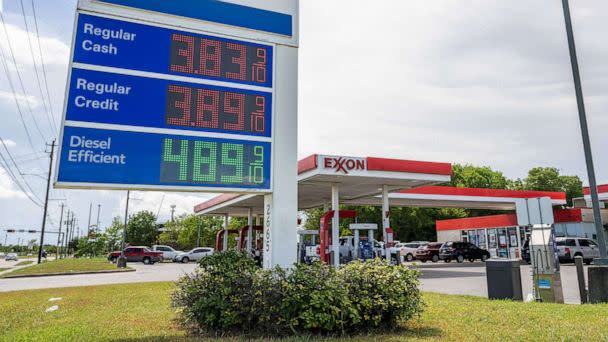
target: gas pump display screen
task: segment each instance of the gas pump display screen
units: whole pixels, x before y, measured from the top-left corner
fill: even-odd
[[[232,186],[264,187],[269,181],[269,173],[270,152],[268,143],[254,142],[237,142],[217,140],[187,139],[164,138],[163,143],[160,176],[161,183],[177,183]]]

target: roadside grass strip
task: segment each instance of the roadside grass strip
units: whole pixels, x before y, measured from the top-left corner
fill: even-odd
[[[64,274],[96,273],[95,272],[103,273],[115,271],[118,272],[127,271],[131,271],[131,268],[119,269],[115,265],[110,263],[104,258],[96,258],[92,259],[82,258],[69,258],[57,260],[47,261],[42,263],[3,274],[1,277],[5,278],[29,276],[55,275]]]
[[[0,272],[2,272],[12,269],[10,268],[0,268]]]
[[[7,292],[0,294],[0,341],[100,341],[115,340],[160,341],[212,341],[221,338],[191,338],[178,324],[176,311],[171,307],[170,296],[175,287],[173,283],[143,283],[86,287]],[[312,336],[297,336],[283,341],[522,341],[606,341],[608,337],[608,305],[565,305],[500,301],[490,301],[484,298],[425,293],[424,298],[428,306],[422,316],[392,332],[336,338]],[[223,340],[234,341],[246,340],[236,337],[230,337]],[[46,310],[56,305],[57,309],[47,313]],[[49,301],[50,298],[62,298],[57,301]]]
[[[24,261],[18,262],[18,263],[14,265],[16,266],[23,266],[30,265],[34,263],[34,261],[28,260],[29,261]]]

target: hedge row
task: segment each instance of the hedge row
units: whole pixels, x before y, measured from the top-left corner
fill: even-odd
[[[197,334],[210,335],[223,335],[227,334],[269,336],[283,336],[289,334],[347,334],[365,332],[371,329],[390,328],[421,313],[424,306],[418,286],[418,272],[405,266],[394,266],[380,260],[364,262],[352,262],[337,270],[319,263],[308,266],[300,264],[289,270],[278,268],[269,271],[260,269],[246,255],[234,252],[225,252],[201,259],[200,267],[194,274],[181,279],[173,296],[173,303],[180,313],[180,322]]]

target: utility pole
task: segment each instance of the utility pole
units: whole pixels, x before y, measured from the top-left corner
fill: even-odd
[[[54,260],[58,260],[60,253],[60,247],[61,235],[63,218],[64,206],[63,202],[60,206],[61,206],[61,210],[59,224],[59,232],[58,236],[56,254],[56,259]]]
[[[46,191],[44,208],[43,215],[42,227],[41,231],[40,244],[38,252],[38,264],[42,263],[41,262],[42,253],[44,242],[44,237],[46,225],[46,219],[48,207],[48,203],[50,187],[52,171],[53,157],[55,145],[55,140],[52,141],[51,148],[49,166],[47,181],[47,186]]]
[[[201,230],[202,222],[198,225],[198,231],[197,238],[196,247],[200,247]]]
[[[124,253],[127,236],[128,214],[129,201],[130,195],[130,191],[127,191],[126,204],[125,213],[125,217],[123,231],[123,236],[121,248],[121,252],[120,256],[117,261],[117,266],[118,268],[122,268],[126,267],[127,263],[127,261]]]
[[[66,230],[63,239],[62,243],[63,245],[62,252],[64,259],[67,255],[67,243],[69,236],[70,213],[70,212],[71,211],[67,210],[65,224],[66,222]]]
[[[91,221],[92,207],[92,203],[90,203],[89,213],[88,218],[87,232],[87,236],[90,236],[91,228]]]
[[[171,222],[174,222],[174,216],[176,205],[173,204],[169,207],[171,207]]]
[[[101,204],[98,204],[97,218],[96,223],[96,227],[99,232],[100,230],[100,216]]]
[[[602,223],[594,164],[593,160],[584,100],[577,56],[572,25],[569,3],[569,0],[562,0],[562,4],[564,15],[568,41],[571,62],[580,123],[583,143],[584,152],[587,168],[595,225],[600,253],[600,258],[593,261],[596,264],[608,265],[608,256],[607,252],[605,230]]]

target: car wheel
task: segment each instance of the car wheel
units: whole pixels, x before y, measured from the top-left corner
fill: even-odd
[[[485,255],[482,255],[481,260],[482,262],[486,262],[487,258],[488,259],[487,255],[483,254]]]
[[[469,259],[469,263],[470,261],[472,263],[476,261],[474,260],[476,259],[473,258]]]
[[[407,254],[405,260],[406,258],[407,263],[408,262],[414,261],[412,260],[414,259],[412,254]]]
[[[426,263],[428,261],[426,259],[422,259],[420,260],[422,263]]]
[[[143,260],[143,263],[147,265],[151,264],[151,259],[147,257],[146,256]]]
[[[445,264],[446,263],[450,263],[451,261],[451,259],[444,259]]]
[[[463,263],[464,261],[464,257],[462,255],[458,255],[456,259],[457,262],[459,263]]]
[[[584,262],[586,265],[590,265],[592,263],[593,259],[585,259]]]
[[[111,263],[115,264],[117,262],[117,258],[116,257],[112,257],[110,260]]]
[[[188,257],[183,257],[181,260],[182,263],[188,263],[190,261]]]
[[[437,255],[433,255],[432,258],[432,262],[436,263],[437,262],[439,261],[439,256]]]

